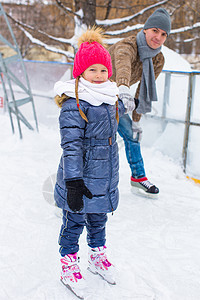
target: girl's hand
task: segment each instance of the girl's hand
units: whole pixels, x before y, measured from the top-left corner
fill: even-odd
[[[67,202],[70,209],[74,212],[79,212],[83,209],[84,205],[83,200],[83,196],[84,194],[87,198],[92,199],[93,195],[85,185],[83,179],[78,179],[76,180],[66,181],[67,193]]]

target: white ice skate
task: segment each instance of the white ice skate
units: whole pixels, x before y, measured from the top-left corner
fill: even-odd
[[[84,299],[84,295],[86,290],[86,285],[85,280],[82,275],[79,268],[78,263],[77,253],[73,253],[75,254],[68,254],[61,258],[61,264],[62,268],[61,275],[61,282],[80,299]]]
[[[114,271],[115,273],[114,266],[108,261],[105,251],[106,253],[106,246],[101,246],[103,247],[90,248],[89,251],[89,260],[88,258],[89,265],[88,270],[89,270],[94,274],[98,274],[106,281],[110,284],[115,285],[116,283],[114,277]]]

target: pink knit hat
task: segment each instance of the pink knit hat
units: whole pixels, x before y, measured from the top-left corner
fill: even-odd
[[[73,74],[74,78],[78,77],[80,75],[89,67],[94,64],[101,64],[105,66],[108,70],[108,77],[109,79],[112,75],[112,66],[111,57],[108,51],[101,44],[95,41],[91,42],[86,41],[81,44],[75,56],[74,61]]]

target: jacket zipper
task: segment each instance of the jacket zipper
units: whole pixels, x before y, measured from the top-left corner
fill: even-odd
[[[109,200],[112,211],[112,216],[114,211],[113,206],[111,201],[110,190],[111,181],[112,173],[112,159],[111,155],[112,151],[112,145],[110,145],[109,148],[109,159],[111,163],[110,162],[109,180]],[[110,114],[107,104],[106,107],[107,112],[110,125],[110,137],[112,137],[112,127]]]

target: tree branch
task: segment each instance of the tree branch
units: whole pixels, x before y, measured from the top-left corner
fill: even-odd
[[[64,5],[60,0],[55,0],[58,8],[59,8],[66,14],[72,14],[72,15],[77,17],[77,18],[81,19],[80,15],[75,12],[74,12],[69,8]]]
[[[35,28],[29,25],[25,24],[22,22],[13,18],[10,14],[6,13],[7,16],[16,24],[17,24],[22,31],[25,32],[25,31],[21,29],[25,29],[25,28],[34,32],[35,34],[35,32],[49,38],[50,40],[60,42],[60,43],[68,45],[73,47],[74,46],[76,42],[75,43],[75,38],[74,36],[71,38],[70,39],[60,38],[50,35],[43,31],[35,29]]]
[[[105,26],[105,27],[109,26],[116,25],[132,21],[132,20],[140,15],[143,15],[144,13],[145,12],[152,9],[153,8],[160,6],[167,3],[172,0],[164,0],[154,4],[147,7],[146,7],[133,15],[122,18],[111,19],[107,20],[96,20],[97,25],[101,26]]]

